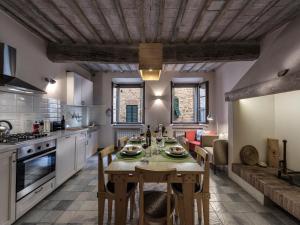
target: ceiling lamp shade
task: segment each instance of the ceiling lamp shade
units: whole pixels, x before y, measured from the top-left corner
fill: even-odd
[[[141,76],[143,80],[159,80],[162,68],[163,54],[163,47],[161,43],[143,43],[139,44],[139,69]]]

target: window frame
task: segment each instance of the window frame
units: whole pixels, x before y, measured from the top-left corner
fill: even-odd
[[[125,84],[121,83],[117,83],[111,82],[111,125],[144,125],[145,123],[145,82],[137,83]],[[113,104],[113,91],[115,87],[122,88],[141,88],[142,90],[143,96],[143,100],[141,108],[142,110],[141,122],[134,123],[120,122],[115,122],[113,121],[114,117],[113,115],[114,111]]]
[[[208,124],[207,115],[208,117],[209,111],[209,81],[205,81],[200,83],[174,83],[172,80],[171,83],[171,117],[170,115],[171,120],[171,124],[178,125],[189,125],[204,124]],[[173,119],[173,88],[186,88],[188,87],[192,87],[196,88],[196,96],[197,94],[196,103],[196,108],[197,106],[196,115],[196,122],[174,122]],[[199,115],[200,107],[200,103],[199,88],[203,85],[205,85],[206,95],[206,113],[205,122],[200,121],[200,113]]]

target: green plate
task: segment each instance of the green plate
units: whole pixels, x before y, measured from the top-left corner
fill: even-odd
[[[185,150],[183,154],[173,154],[169,149],[164,152],[169,156],[176,158],[184,158],[188,156],[190,154],[186,151]]]

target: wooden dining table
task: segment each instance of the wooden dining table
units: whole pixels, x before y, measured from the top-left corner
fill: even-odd
[[[162,148],[158,148],[158,147],[155,143],[137,157],[122,157],[119,151],[115,158],[108,166],[105,170],[105,173],[109,175],[111,182],[115,182],[115,193],[116,197],[115,202],[115,225],[121,225],[126,224],[127,212],[127,206],[126,191],[127,183],[132,182],[138,183],[138,178],[135,172],[135,167],[138,166],[150,170],[156,170],[161,171],[175,168],[177,172],[176,176],[172,177],[172,182],[177,183],[182,183],[183,187],[184,203],[184,210],[182,214],[184,218],[180,218],[181,224],[190,225],[194,224],[194,192],[195,184],[198,180],[200,175],[204,173],[204,168],[197,163],[190,155],[184,158],[173,158],[167,155],[165,152],[169,147],[180,144],[167,144]],[[165,178],[158,176],[153,176],[144,181],[150,183],[166,182]]]

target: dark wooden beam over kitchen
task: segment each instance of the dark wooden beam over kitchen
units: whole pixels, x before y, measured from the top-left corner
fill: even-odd
[[[259,43],[251,41],[252,42],[220,42],[208,43],[186,44],[166,44],[163,48],[163,59],[164,63],[184,63],[191,62],[189,63],[205,61],[207,62],[212,61],[220,61],[253,60],[258,58],[260,51]],[[50,60],[54,62],[73,62],[90,61],[95,62],[118,63],[138,63],[138,45],[85,45],[63,44],[56,44],[52,43],[48,45],[47,51],[47,55]]]

